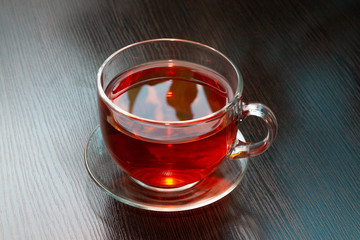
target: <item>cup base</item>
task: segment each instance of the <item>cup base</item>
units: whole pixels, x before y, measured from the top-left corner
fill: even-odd
[[[192,187],[198,183],[199,181],[189,184],[179,187],[174,187],[164,188],[151,186],[144,183],[132,177],[130,177],[131,179],[141,186],[150,190],[160,192],[175,192],[185,190]]]
[[[160,188],[147,185],[131,177],[122,170],[110,156],[104,144],[101,132],[98,126],[91,135],[85,147],[85,166],[92,180],[106,193],[115,199],[121,202],[134,207],[155,211],[169,212],[189,210],[205,206],[214,202],[222,198],[231,192],[242,180],[246,172],[249,163],[248,158],[228,161],[224,161],[213,174],[200,181],[177,188]],[[244,141],[242,134],[238,131],[238,137]]]

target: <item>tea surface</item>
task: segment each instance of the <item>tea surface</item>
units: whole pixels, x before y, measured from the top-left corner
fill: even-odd
[[[120,108],[137,116],[143,118],[160,121],[179,121],[190,120],[203,117],[219,110],[225,106],[233,96],[232,90],[220,75],[210,70],[203,67],[185,62],[157,62],[144,65],[126,72],[114,79],[109,85],[106,90],[107,96]]]

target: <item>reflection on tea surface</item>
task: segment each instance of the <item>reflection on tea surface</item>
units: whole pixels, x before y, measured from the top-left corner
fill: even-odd
[[[195,68],[194,65],[184,66],[184,63],[180,66],[173,63],[161,62],[154,66],[154,64],[143,66],[131,71],[131,74],[121,75],[112,81],[107,90],[109,98],[118,106],[126,111],[143,118],[161,121],[181,121],[194,119],[206,116],[223,108],[229,101],[233,95],[230,86],[217,74],[205,68]],[[112,91],[109,95],[109,87]]]

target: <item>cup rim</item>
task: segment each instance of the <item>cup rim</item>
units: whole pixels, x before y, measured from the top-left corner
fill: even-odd
[[[196,124],[216,118],[217,116],[225,114],[232,106],[239,102],[239,98],[241,97],[243,89],[243,80],[240,72],[236,66],[229,58],[219,51],[214,48],[204,44],[197,42],[183,39],[175,38],[159,38],[157,39],[151,39],[143,41],[136,42],[132,44],[126,46],[116,51],[109,56],[103,63],[99,69],[97,75],[97,91],[99,95],[106,105],[117,112],[129,118],[150,124],[163,125],[181,125],[191,125]],[[187,43],[197,45],[208,49],[214,52],[219,55],[227,61],[232,67],[235,70],[238,83],[236,91],[232,99],[222,108],[217,111],[199,118],[189,120],[177,121],[162,121],[149,119],[140,117],[134,114],[128,112],[118,106],[111,101],[107,96],[101,83],[103,73],[104,69],[111,60],[117,55],[127,49],[139,45],[154,42],[160,42],[163,41],[173,41]]]

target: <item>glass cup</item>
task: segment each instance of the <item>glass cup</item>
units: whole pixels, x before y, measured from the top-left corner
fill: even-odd
[[[114,161],[136,182],[142,186],[152,190],[165,191],[190,188],[214,172],[222,162],[262,154],[271,144],[277,132],[277,121],[271,110],[263,104],[242,102],[243,81],[237,68],[228,58],[215,49],[200,43],[177,39],[154,39],[133,44],[119,50],[110,56],[99,69],[97,77],[97,87],[101,133],[106,147]],[[237,137],[238,125],[246,116],[255,116],[264,120],[267,130],[266,138],[258,142],[243,142]],[[157,102],[158,106],[151,108]]]

